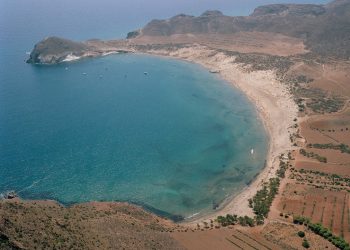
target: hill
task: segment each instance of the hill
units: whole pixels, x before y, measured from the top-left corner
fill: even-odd
[[[169,221],[160,218],[145,211],[138,207],[123,203],[106,203],[98,202],[81,204],[70,207],[64,207],[53,201],[34,201],[6,200],[0,202],[0,249],[184,249],[176,242],[171,238],[168,232],[174,230],[177,226]]]
[[[267,32],[277,34],[281,34],[292,37],[302,39],[306,45],[308,49],[315,53],[325,56],[331,56],[346,59],[350,58],[350,0],[337,0],[325,5],[301,4],[276,4],[263,6],[256,8],[250,16],[236,17],[226,16],[219,11],[207,11],[198,17],[181,14],[166,20],[153,20],[140,30],[128,33],[128,38],[139,38],[145,36],[169,36],[177,34],[212,34],[221,35],[234,34],[240,32]]]

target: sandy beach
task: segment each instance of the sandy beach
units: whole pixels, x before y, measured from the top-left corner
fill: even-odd
[[[297,107],[285,85],[279,82],[276,78],[275,72],[271,71],[259,71],[249,72],[241,65],[234,62],[234,57],[219,53],[204,46],[196,45],[189,47],[170,51],[164,50],[150,50],[146,52],[150,54],[170,57],[200,64],[212,72],[218,73],[223,79],[231,83],[245,94],[254,104],[269,136],[269,152],[266,158],[266,166],[252,183],[246,187],[238,194],[226,200],[218,210],[210,214],[200,215],[186,221],[182,222],[190,227],[206,220],[215,219],[218,215],[235,214],[242,216],[246,215],[250,216],[254,216],[252,209],[248,205],[248,199],[252,198],[261,187],[263,183],[270,178],[275,177],[279,164],[279,157],[282,153],[286,153],[293,148],[290,137],[295,131],[293,120],[297,117]]]

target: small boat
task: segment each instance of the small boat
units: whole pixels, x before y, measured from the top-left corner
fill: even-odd
[[[88,74],[84,72],[84,73],[81,74],[86,75]]]
[[[148,75],[148,72],[144,72],[144,75]]]
[[[251,155],[255,154],[254,153],[254,149],[251,149]]]

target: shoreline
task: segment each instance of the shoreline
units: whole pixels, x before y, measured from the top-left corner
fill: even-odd
[[[289,135],[296,130],[292,127],[295,122],[293,121],[297,116],[297,107],[292,97],[289,93],[286,86],[277,80],[274,71],[255,71],[249,72],[241,65],[234,62],[234,56],[228,56],[221,52],[202,46],[195,44],[189,47],[169,51],[160,49],[154,50],[132,50],[130,53],[142,54],[169,58],[186,61],[192,63],[198,64],[205,68],[210,72],[216,74],[225,81],[235,87],[245,95],[254,106],[268,136],[268,148],[265,165],[253,180],[239,192],[228,197],[222,202],[217,210],[203,214],[198,213],[193,216],[188,217],[177,223],[187,226],[194,226],[206,220],[215,219],[220,215],[235,214],[242,216],[247,215],[253,217],[254,213],[248,205],[248,199],[252,198],[260,188],[263,183],[269,179],[276,176],[276,172],[279,166],[279,155],[285,153],[293,148],[292,144],[289,139]],[[84,55],[73,61],[75,61],[89,57],[92,55]],[[120,52],[118,51],[107,53],[96,56],[104,56]]]
[[[297,107],[290,93],[288,92],[287,87],[277,80],[274,71],[259,71],[245,72],[243,66],[233,62],[235,56],[228,56],[216,51],[203,46],[195,45],[190,47],[177,49],[173,51],[157,50],[152,50],[141,53],[145,54],[159,56],[183,60],[201,65],[210,72],[214,72],[225,81],[237,88],[252,102],[256,109],[258,115],[268,135],[268,151],[265,165],[251,183],[245,187],[238,193],[226,198],[216,211],[204,214],[198,214],[178,223],[188,226],[195,226],[203,221],[216,219],[218,215],[235,214],[242,216],[247,215],[253,217],[254,213],[249,206],[248,200],[253,197],[265,181],[276,176],[276,172],[279,167],[279,155],[287,152],[293,148],[292,144],[289,137],[295,131],[293,119],[297,118]],[[216,52],[214,56],[212,52]]]

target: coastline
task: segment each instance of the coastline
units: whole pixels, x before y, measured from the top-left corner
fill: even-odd
[[[254,214],[249,205],[248,200],[253,197],[265,181],[276,176],[276,172],[279,167],[279,157],[282,153],[286,153],[293,148],[292,144],[289,137],[295,130],[293,121],[297,116],[297,107],[292,97],[289,93],[286,86],[276,79],[275,71],[250,71],[242,65],[234,62],[234,56],[229,56],[210,48],[200,45],[194,44],[188,47],[171,50],[158,49],[152,50],[132,49],[128,53],[137,53],[176,59],[198,64],[202,66],[212,73],[216,74],[224,80],[240,90],[254,105],[268,135],[269,140],[265,166],[249,185],[243,188],[240,192],[228,197],[222,202],[217,210],[203,214],[198,213],[179,222],[180,224],[192,227],[206,220],[211,220],[216,219],[218,215],[235,214],[242,216],[247,215],[254,218]],[[117,50],[97,55],[86,54],[74,59],[74,61],[89,57],[104,56],[121,52]]]
[[[211,72],[216,73],[224,80],[231,84],[243,92],[254,105],[269,137],[268,150],[265,166],[254,180],[239,193],[227,198],[216,211],[202,215],[200,214],[186,219],[180,223],[187,226],[195,226],[203,221],[216,219],[218,215],[235,214],[242,216],[247,215],[253,217],[254,213],[249,206],[248,200],[253,197],[265,181],[276,176],[276,172],[279,167],[279,156],[294,148],[288,136],[295,132],[294,123],[293,119],[297,118],[297,107],[291,95],[288,91],[287,87],[277,80],[274,71],[255,71],[249,72],[241,65],[234,62],[234,56],[228,56],[224,54],[200,45],[193,45],[193,46],[170,51],[164,50],[153,50],[143,51],[141,53],[178,59],[201,65]]]

